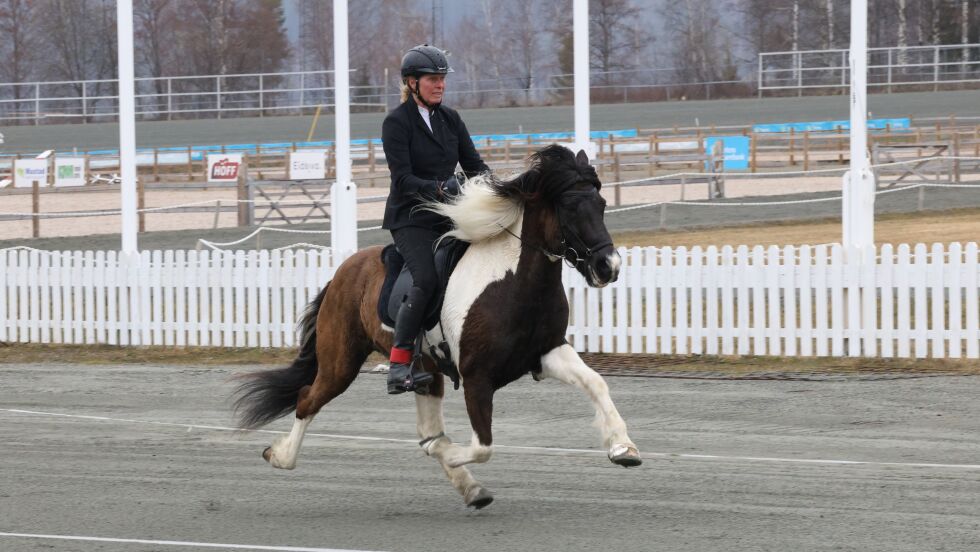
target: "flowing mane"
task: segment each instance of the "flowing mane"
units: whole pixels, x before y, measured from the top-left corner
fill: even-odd
[[[431,202],[422,207],[451,219],[455,228],[445,235],[469,242],[478,242],[494,237],[520,220],[525,202],[538,201],[552,203],[564,192],[581,182],[586,182],[598,189],[601,185],[595,170],[587,164],[580,164],[571,150],[553,143],[528,157],[529,167],[527,171],[509,180],[499,180],[491,174],[485,173],[467,180],[460,193],[453,201],[445,203]]]

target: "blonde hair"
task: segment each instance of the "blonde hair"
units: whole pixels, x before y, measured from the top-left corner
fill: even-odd
[[[407,80],[407,76],[400,85],[400,102],[403,103],[409,99],[411,92],[408,87],[406,82]]]

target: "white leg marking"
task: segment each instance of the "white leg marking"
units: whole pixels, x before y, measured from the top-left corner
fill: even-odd
[[[434,457],[440,464],[453,486],[464,498],[468,504],[479,492],[482,487],[465,466],[449,466],[442,460],[441,453],[446,447],[454,446],[447,436],[432,440],[423,445],[423,450],[426,454]],[[417,427],[420,438],[424,440],[444,433],[445,429],[442,405],[442,397],[416,395],[417,417]]]
[[[304,419],[294,418],[294,423],[289,434],[279,438],[274,442],[270,449],[268,459],[269,463],[275,467],[283,469],[292,469],[295,467],[299,451],[307,428],[312,421],[315,415],[310,415]]]
[[[457,467],[472,463],[484,463],[490,460],[493,451],[492,446],[486,446],[481,444],[474,432],[470,446],[463,446],[450,443],[443,446],[436,447],[431,454],[438,455],[439,459],[449,467]]]
[[[542,377],[553,378],[581,389],[588,394],[596,410],[596,421],[603,437],[603,445],[607,450],[613,447],[635,446],[628,437],[626,425],[609,396],[608,387],[602,377],[586,365],[570,345],[566,344],[554,349],[542,357]]]

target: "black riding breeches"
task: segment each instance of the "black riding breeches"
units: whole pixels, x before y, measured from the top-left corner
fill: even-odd
[[[421,330],[428,304],[436,292],[438,285],[438,278],[435,268],[433,247],[441,232],[437,230],[417,227],[404,227],[391,231],[396,247],[403,257],[413,278],[413,285],[399,311],[396,321],[394,340],[395,347],[405,349],[414,348],[414,342]]]

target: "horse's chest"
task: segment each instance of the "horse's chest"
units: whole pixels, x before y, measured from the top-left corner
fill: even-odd
[[[450,282],[442,312],[444,329],[455,361],[463,372],[468,368],[460,361],[476,356],[485,364],[506,364],[519,375],[537,369],[541,354],[563,341],[568,318],[567,303],[559,281],[553,286],[543,286],[527,273],[526,263],[519,266],[520,248],[506,248],[506,242],[495,248],[471,248],[457,267]]]

